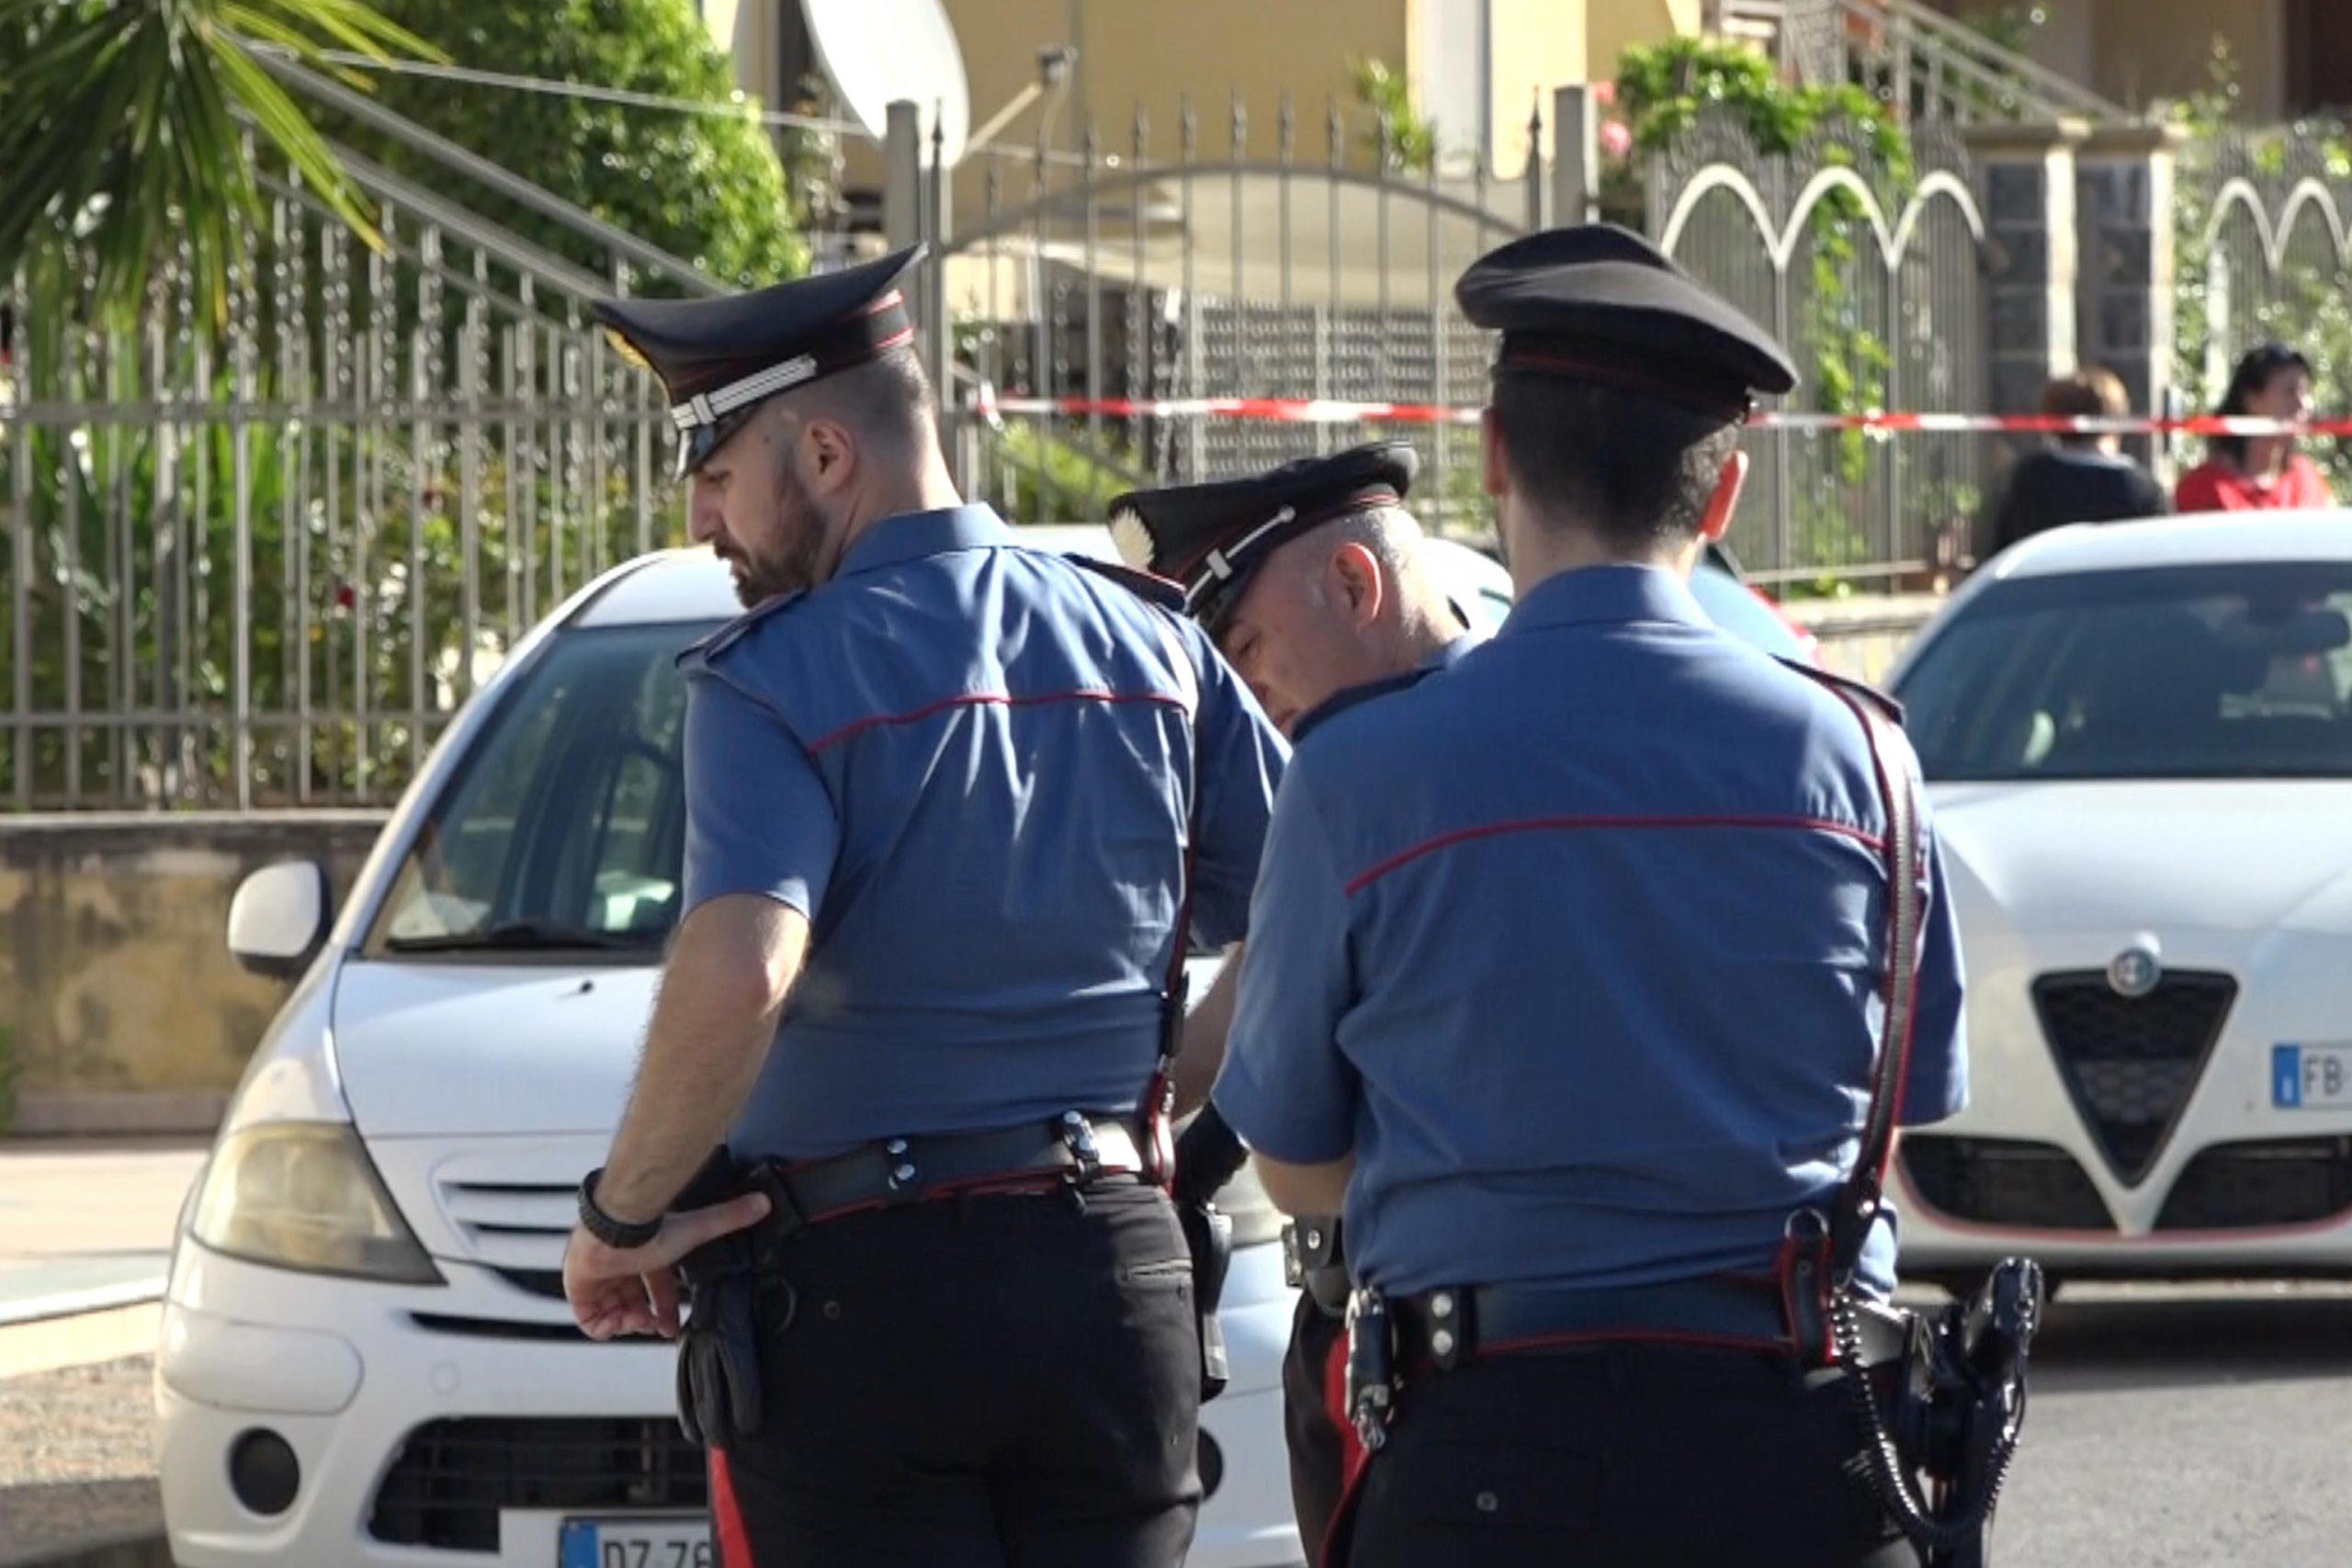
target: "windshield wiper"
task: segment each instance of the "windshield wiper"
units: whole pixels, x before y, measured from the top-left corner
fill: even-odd
[[[658,944],[645,938],[536,919],[524,919],[471,931],[387,939],[387,950],[405,953],[482,951],[653,951]]]

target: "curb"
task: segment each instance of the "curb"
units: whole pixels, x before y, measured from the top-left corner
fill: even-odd
[[[94,1364],[155,1352],[161,1331],[161,1286],[144,1298],[108,1306],[0,1325],[0,1382],[14,1377]]]
[[[161,1303],[167,1282],[167,1274],[160,1271],[152,1276],[0,1303],[0,1331],[153,1303]]]

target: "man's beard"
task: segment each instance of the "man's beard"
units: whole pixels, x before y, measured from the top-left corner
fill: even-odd
[[[747,610],[779,595],[800,592],[816,585],[818,563],[829,530],[811,496],[797,477],[788,473],[780,477],[779,512],[787,527],[789,539],[773,555],[759,556],[747,552],[730,553],[728,558],[735,572],[736,590],[740,601]]]

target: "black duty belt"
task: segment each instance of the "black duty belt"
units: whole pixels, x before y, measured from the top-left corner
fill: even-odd
[[[1654,1285],[1586,1290],[1561,1290],[1512,1286],[1439,1290],[1387,1300],[1399,1368],[1451,1371],[1481,1355],[1590,1343],[1630,1342],[1792,1352],[1794,1345],[1777,1286],[1768,1278],[1723,1277]],[[1905,1351],[1908,1337],[1901,1319],[1890,1311],[1864,1313],[1865,1366],[1894,1360]]]
[[[1282,1240],[1286,1282],[1293,1288],[1305,1290],[1327,1315],[1343,1316],[1352,1285],[1343,1250],[1340,1219],[1336,1215],[1300,1216],[1283,1226]]]
[[[769,1161],[753,1168],[751,1183],[772,1200],[771,1226],[786,1235],[808,1225],[863,1212],[918,1203],[966,1192],[1031,1190],[1062,1180],[1082,1186],[1102,1177],[1141,1175],[1146,1168],[1138,1118],[1069,1112],[1056,1119],[983,1132],[892,1138],[828,1158],[795,1165]]]

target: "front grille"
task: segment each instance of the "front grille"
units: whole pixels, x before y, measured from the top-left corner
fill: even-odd
[[[2209,1147],[2193,1157],[2172,1186],[2156,1223],[2157,1230],[2216,1230],[2317,1223],[2352,1211],[2352,1137],[2315,1137],[2228,1144]]]
[[[561,1254],[577,1220],[577,1185],[548,1182],[465,1180],[445,1178],[435,1183],[441,1206],[476,1257],[492,1266],[523,1276],[554,1276],[560,1286]]]
[[[446,1314],[411,1313],[410,1320],[426,1332],[466,1337],[593,1344],[628,1345],[633,1342],[625,1336],[604,1341],[591,1340],[574,1323],[526,1320],[493,1319]]]
[[[2054,1230],[2113,1231],[2113,1221],[2086,1172],[2068,1153],[2052,1145],[2026,1142],[1906,1133],[1898,1146],[1908,1183],[1928,1205],[1952,1219],[1977,1224]]]
[[[2133,1186],[2145,1177],[2189,1099],[2236,994],[2236,982],[2225,975],[2183,973],[2165,976],[2151,994],[2135,999],[2117,993],[2101,972],[2050,974],[2036,981],[2031,991],[2048,1043],[2074,1100],[2118,1179]]]
[[[565,1292],[560,1269],[539,1269],[511,1268],[494,1268],[492,1271],[511,1285],[532,1295],[553,1300],[565,1300]]]
[[[699,1512],[707,1506],[707,1492],[702,1450],[686,1440],[675,1419],[666,1418],[472,1418],[433,1421],[408,1434],[378,1492],[368,1525],[370,1536],[390,1544],[492,1552],[500,1549],[500,1511],[509,1508],[582,1513],[637,1511]]]

